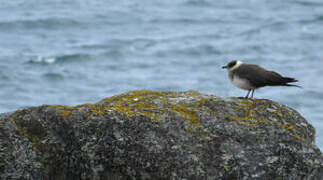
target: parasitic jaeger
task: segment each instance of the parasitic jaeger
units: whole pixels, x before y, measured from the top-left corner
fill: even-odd
[[[245,98],[248,98],[251,91],[251,98],[253,98],[254,90],[265,86],[289,86],[300,87],[301,89],[301,86],[291,84],[287,84],[293,82],[297,82],[297,80],[293,78],[289,77],[284,77],[278,73],[276,72],[267,70],[257,65],[253,64],[246,64],[241,61],[237,60],[235,60],[230,62],[226,65],[221,68],[225,68],[228,70],[228,74],[231,81],[234,85],[242,89],[247,90],[248,90],[248,92]]]

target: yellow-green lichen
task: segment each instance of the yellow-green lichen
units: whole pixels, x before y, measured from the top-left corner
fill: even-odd
[[[157,123],[162,123],[162,117],[169,116],[177,116],[186,119],[190,122],[190,128],[194,127],[198,127],[202,126],[200,119],[197,112],[198,108],[208,101],[208,98],[203,98],[198,92],[194,91],[189,91],[184,94],[173,92],[161,92],[146,90],[140,90],[136,91],[132,91],[120,95],[109,97],[95,104],[86,104],[74,107],[68,106],[54,105],[50,105],[46,107],[55,108],[58,116],[64,119],[68,118],[82,109],[86,111],[88,117],[93,116],[101,116],[108,113],[119,113],[124,115],[129,118],[135,116],[144,116],[150,118]],[[192,101],[186,99],[187,96],[194,97]],[[180,97],[183,96],[183,99]]]
[[[42,153],[39,147],[39,137],[35,135],[30,133],[22,128],[23,127],[18,126],[14,119],[15,117],[16,116],[12,116],[10,119],[11,124],[14,126],[17,131],[18,131],[24,136],[28,138],[32,141],[33,147],[36,152]]]
[[[75,107],[64,105],[47,105],[47,107],[55,108],[57,110],[57,114],[63,119],[65,119],[71,115],[72,115],[77,112],[77,107]]]
[[[287,111],[282,112],[278,103],[272,102],[269,103],[268,101],[264,102],[263,100],[259,99],[242,99],[238,105],[234,108],[238,111],[242,112],[243,116],[234,116],[230,114],[226,114],[225,116],[230,119],[244,122],[245,124],[254,128],[256,128],[262,125],[263,124],[276,124],[278,128],[279,127],[290,133],[293,136],[298,139],[302,139],[297,133],[296,125],[292,122],[288,122],[286,116],[291,117],[291,112]],[[270,108],[274,109],[271,115],[275,121],[269,120],[266,118],[262,118],[260,114],[267,114],[268,112],[268,108]]]
[[[247,125],[252,127],[255,128],[256,128],[262,124],[268,123],[267,122],[267,120],[263,118],[262,118],[257,114],[259,110],[264,108],[264,105],[257,105],[257,102],[259,102],[259,100],[256,100],[242,99],[239,104],[235,107],[236,111],[240,112],[239,111],[243,113],[243,116],[234,116],[230,114],[225,114],[226,117],[233,120],[242,121]]]
[[[156,122],[160,122],[159,117],[163,114],[172,114],[177,115],[190,121],[191,125],[196,126],[201,126],[199,119],[196,112],[196,106],[200,106],[200,102],[192,103],[192,104],[182,101],[178,103],[172,103],[172,98],[176,98],[180,95],[178,93],[174,93],[160,92],[145,90],[139,91],[132,91],[128,93],[115,96],[107,98],[99,102],[101,104],[105,106],[104,110],[111,111],[116,111],[120,113],[124,114],[129,117],[141,115],[152,118]],[[199,96],[199,93],[189,92],[193,96]]]

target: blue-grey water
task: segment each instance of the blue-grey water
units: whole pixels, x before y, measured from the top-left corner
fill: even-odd
[[[254,63],[279,72],[284,75],[297,78],[304,88],[274,87],[264,88],[255,92],[255,98],[268,98],[296,109],[316,128],[317,134],[316,144],[323,149],[323,9],[323,0],[273,0],[269,1],[247,0],[242,1],[210,0],[93,0],[89,1],[75,0],[52,0],[48,1],[32,0],[0,1],[0,113],[27,107],[45,104],[60,104],[73,105],[96,102],[106,97],[132,90],[145,89],[169,91],[197,90],[204,93],[215,94],[222,97],[237,96],[245,96],[246,92],[235,87],[228,81],[227,72],[220,67],[232,59],[239,59],[249,63]]]

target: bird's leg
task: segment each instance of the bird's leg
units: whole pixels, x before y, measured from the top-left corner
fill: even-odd
[[[251,90],[248,90],[248,92],[245,98],[248,98],[249,95]]]
[[[254,90],[254,88],[251,92],[251,98],[253,98]]]

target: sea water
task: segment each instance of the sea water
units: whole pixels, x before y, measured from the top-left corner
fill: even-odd
[[[99,0],[83,1],[53,0],[49,1],[29,0],[0,1],[0,112],[6,112],[28,107],[46,104],[55,104],[74,105],[97,102],[106,97],[133,90],[146,89],[164,91],[175,91],[196,90],[203,93],[214,94],[220,97],[245,96],[247,92],[234,87],[230,82],[226,71],[220,68],[231,60],[238,59],[250,63],[254,63],[288,76],[298,79],[303,89],[288,87],[269,87],[258,90],[254,93],[255,98],[264,98],[273,100],[293,108],[302,114],[316,129],[316,143],[322,150],[323,141],[323,1],[319,0],[289,0],[281,1],[275,0],[267,1],[247,0],[243,1],[207,0]]]

